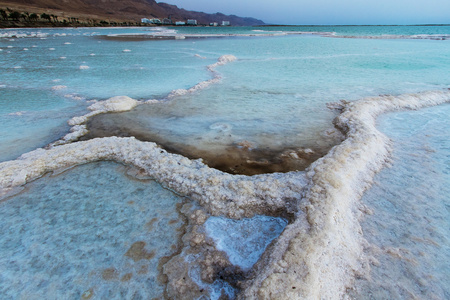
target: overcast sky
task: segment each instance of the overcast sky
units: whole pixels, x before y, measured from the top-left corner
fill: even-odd
[[[232,14],[245,17],[252,17],[260,19],[269,24],[291,24],[308,25],[347,24],[352,25],[369,24],[437,24],[450,23],[450,0],[273,0],[269,1],[265,0],[166,0],[162,1],[189,10],[201,11],[209,13],[221,12],[225,14]]]

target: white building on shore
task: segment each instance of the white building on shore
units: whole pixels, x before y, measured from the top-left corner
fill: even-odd
[[[188,19],[187,21],[187,25],[197,25],[197,20],[193,19]]]
[[[162,23],[160,19],[152,18],[154,19],[142,18],[141,21],[141,23],[150,24],[160,24]]]

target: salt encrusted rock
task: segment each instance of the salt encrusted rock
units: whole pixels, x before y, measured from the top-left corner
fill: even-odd
[[[205,223],[208,218],[208,217],[203,210],[197,210],[192,214],[190,215],[190,219],[191,219],[193,224],[197,225],[201,225]]]
[[[219,56],[218,63],[216,64],[221,65],[223,65],[228,63],[231,62],[235,61],[238,59],[235,56],[231,55],[224,55],[220,57]]]
[[[128,111],[132,109],[139,104],[139,101],[138,101],[126,96],[117,96],[115,97],[109,98],[108,100],[102,101],[97,102],[88,107],[91,111],[102,112],[119,112]]]

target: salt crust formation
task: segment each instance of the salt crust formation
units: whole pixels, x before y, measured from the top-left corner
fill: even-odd
[[[72,126],[71,132],[65,136],[60,140],[55,142],[51,146],[61,145],[70,142],[74,141],[88,132],[85,124],[89,118],[102,113],[113,112],[119,112],[128,111],[132,109],[137,106],[141,102],[126,96],[116,96],[104,101],[96,102],[88,107],[91,112],[83,116],[78,116],[73,118],[68,121],[68,124]]]
[[[362,274],[367,268],[368,261],[363,252],[365,243],[358,220],[364,211],[359,201],[362,194],[371,184],[374,174],[384,166],[389,157],[390,149],[390,140],[376,129],[376,116],[386,112],[403,109],[415,109],[450,102],[450,91],[432,91],[421,93],[367,98],[354,102],[343,102],[332,106],[342,112],[334,121],[335,126],[345,134],[346,138],[341,144],[334,147],[327,155],[313,163],[305,172],[276,173],[253,176],[231,175],[208,167],[199,160],[190,160],[179,155],[168,153],[154,143],[138,141],[134,138],[111,137],[55,146],[48,149],[38,149],[23,155],[17,160],[0,163],[0,195],[6,196],[18,188],[48,172],[72,166],[100,160],[112,160],[136,167],[175,192],[195,200],[212,215],[234,218],[250,217],[255,214],[278,214],[282,212],[294,214],[295,218],[269,247],[241,287],[240,299],[331,299],[342,298],[354,277]],[[93,114],[103,110],[116,111],[131,109],[138,101],[124,97],[93,104]],[[80,127],[84,117],[71,119],[71,124]],[[182,291],[172,284],[172,295],[181,295]]]
[[[215,71],[215,68],[237,60],[236,56],[230,55],[224,55],[220,57],[216,63],[207,66],[207,69],[213,74],[213,78],[209,80],[201,82],[189,89],[178,89],[171,92],[168,97],[169,99],[178,96],[184,95],[190,93],[192,93],[205,88],[212,84],[219,82],[221,78],[220,74]]]

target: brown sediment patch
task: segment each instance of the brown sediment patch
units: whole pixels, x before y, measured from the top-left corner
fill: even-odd
[[[148,269],[148,265],[144,265],[140,267],[137,273],[143,275],[143,274],[147,274],[149,270]]]
[[[173,219],[168,222],[169,225],[173,225],[177,223],[178,223],[179,220],[177,219]]]
[[[159,283],[166,286],[164,293],[164,299],[171,299],[168,295],[167,285],[169,282],[168,276],[164,273],[163,269],[165,265],[172,259],[177,256],[180,255],[183,249],[183,236],[187,233],[188,229],[189,218],[186,215],[186,211],[184,210],[189,210],[193,205],[188,203],[184,201],[176,204],[176,209],[180,217],[181,223],[180,227],[177,228],[178,236],[176,244],[172,244],[171,248],[174,252],[168,256],[164,256],[159,259],[157,268],[158,270],[158,274],[157,279]]]
[[[125,256],[129,257],[135,261],[136,262],[143,259],[149,260],[153,258],[155,255],[155,251],[151,251],[149,252],[145,249],[146,243],[142,241],[138,241],[133,244],[128,250],[125,254]]]
[[[123,275],[120,280],[122,281],[120,282],[129,282],[127,281],[131,280],[132,276],[132,273],[128,273],[124,275]]]
[[[153,229],[154,224],[158,221],[158,218],[154,218],[152,219],[148,222],[145,224],[147,231],[152,231]]]
[[[94,290],[95,289],[91,288],[90,289],[82,293],[81,298],[83,300],[87,300],[92,298],[94,294]]]
[[[118,271],[114,268],[109,268],[104,270],[103,270],[102,274],[102,278],[105,280],[109,281],[116,280],[118,279],[119,275]]]
[[[288,145],[275,148],[271,145],[267,147],[254,147],[249,141],[243,140],[221,145],[212,143],[213,147],[200,148],[192,143],[189,145],[176,141],[176,138],[171,138],[162,133],[158,130],[142,124],[133,118],[133,113],[117,113],[97,115],[92,118],[87,122],[87,127],[90,132],[80,139],[85,140],[101,137],[109,137],[113,136],[122,137],[134,137],[142,141],[150,141],[156,143],[169,152],[182,155],[190,159],[202,159],[204,163],[210,167],[232,174],[252,175],[279,172],[284,173],[292,171],[303,171],[313,162],[322,157],[335,145],[342,141],[340,138],[329,138],[326,146],[308,145],[300,146]]]

